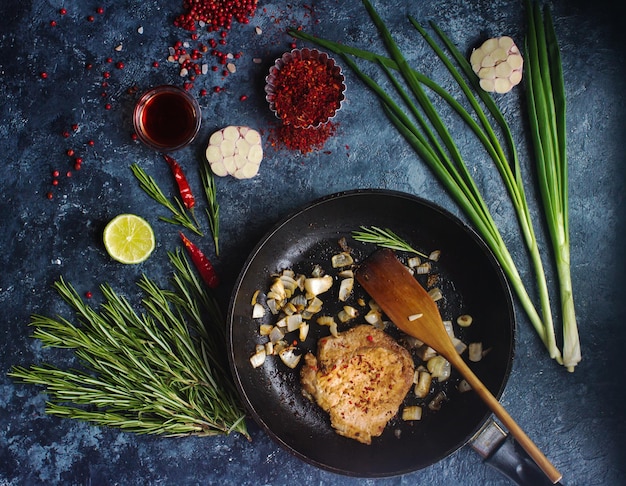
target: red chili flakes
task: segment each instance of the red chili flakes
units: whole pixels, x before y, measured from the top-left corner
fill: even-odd
[[[303,155],[323,148],[329,138],[331,138],[336,132],[338,125],[331,122],[329,122],[316,128],[299,128],[292,125],[285,125],[272,129],[269,137],[271,145],[276,148],[280,148],[284,147],[290,150],[300,151]]]
[[[340,106],[343,87],[341,81],[333,71],[332,67],[318,59],[299,59],[295,58],[277,71],[273,82],[274,88],[273,100],[277,114],[285,124],[290,124],[300,127],[314,126],[325,122],[334,115]]]

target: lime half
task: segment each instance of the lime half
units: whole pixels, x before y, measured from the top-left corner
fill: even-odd
[[[155,240],[154,233],[149,223],[142,218],[132,214],[122,214],[117,216],[106,225],[103,235],[104,244],[107,251],[112,258],[122,263],[129,264],[135,264],[145,261],[150,255],[155,247]]]

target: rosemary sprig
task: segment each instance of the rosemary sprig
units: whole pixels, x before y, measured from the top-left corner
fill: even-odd
[[[239,432],[247,437],[245,414],[227,369],[224,341],[224,323],[215,300],[198,279],[181,249],[168,255],[175,270],[171,290],[161,288],[144,275],[137,285],[146,293],[142,303],[146,313],[139,314],[127,300],[105,284],[101,288],[105,300],[98,312],[87,305],[73,288],[61,278],[53,286],[73,310],[78,324],[60,317],[33,316],[31,323],[35,328],[33,337],[42,340],[44,347],[71,348],[83,366],[64,370],[48,364],[13,368],[9,375],[22,382],[44,386],[49,397],[46,410],[51,415],[87,421],[96,425],[116,427],[130,432],[171,436],[199,435],[206,436]]]
[[[168,199],[159,187],[154,178],[148,175],[139,165],[135,163],[130,166],[133,173],[139,182],[141,187],[147,195],[160,204],[167,208],[173,215],[171,218],[161,216],[160,219],[166,222],[182,226],[186,228],[200,236],[203,236],[203,234],[185,209],[183,204],[178,197],[174,197],[175,204]]]
[[[355,240],[363,242],[376,244],[378,246],[416,254],[424,258],[429,258],[429,256],[415,249],[408,243],[388,228],[383,229],[375,226],[366,227],[364,226],[360,226],[361,231],[353,231],[352,236]]]
[[[206,209],[211,232],[213,237],[216,255],[219,256],[219,211],[220,207],[217,198],[217,192],[214,175],[206,159],[201,165],[200,174],[204,190],[208,205]]]

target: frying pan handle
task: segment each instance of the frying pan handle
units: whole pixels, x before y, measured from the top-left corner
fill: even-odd
[[[519,444],[497,424],[490,419],[472,441],[471,447],[484,458],[484,462],[506,476],[516,484],[523,486],[548,486],[554,484],[539,467],[535,462]],[[563,485],[560,481],[557,485]]]

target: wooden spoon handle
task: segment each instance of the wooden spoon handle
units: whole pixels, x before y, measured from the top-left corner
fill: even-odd
[[[464,377],[473,389],[488,406],[494,414],[508,430],[511,434],[552,482],[556,483],[561,480],[562,475],[536,445],[526,434],[488,389],[457,354],[455,358],[451,356],[453,362],[451,362]]]

